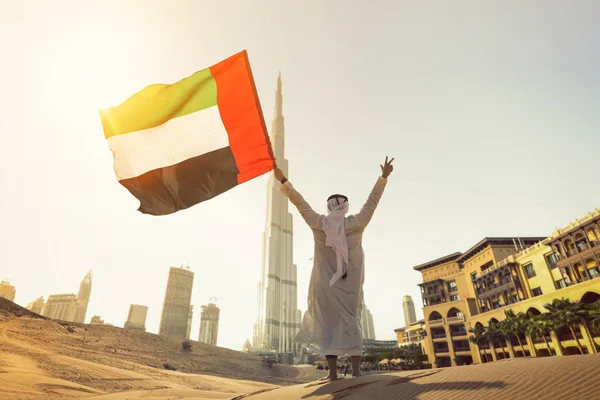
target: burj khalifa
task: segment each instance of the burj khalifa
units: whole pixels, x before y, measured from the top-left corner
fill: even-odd
[[[300,313],[297,309],[297,268],[293,261],[293,225],[292,216],[288,210],[288,200],[279,190],[280,185],[271,172],[267,187],[267,202],[266,223],[263,235],[262,263],[260,279],[258,286],[258,305],[257,320],[254,326],[253,343],[254,348],[261,351],[274,351],[278,353],[281,362],[291,363],[297,350],[294,340],[300,324]],[[282,90],[281,74],[277,80],[277,87],[275,99],[274,116],[271,127],[271,141],[277,164],[284,174],[288,177],[288,162],[285,158],[284,150],[285,138],[284,118],[282,111]]]

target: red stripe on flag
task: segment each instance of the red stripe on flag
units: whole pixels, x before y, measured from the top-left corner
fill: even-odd
[[[266,128],[246,51],[245,50],[211,67],[210,71],[217,84],[217,101],[222,121],[228,133],[230,146],[239,170],[238,179],[238,185],[272,170],[275,164],[269,137]]]

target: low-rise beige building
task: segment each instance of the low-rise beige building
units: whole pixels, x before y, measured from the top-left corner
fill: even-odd
[[[430,360],[434,360],[438,366],[446,366],[486,361],[474,344],[469,342],[468,330],[479,324],[484,325],[504,319],[506,310],[531,314],[539,314],[545,311],[544,305],[556,298],[563,298],[586,303],[596,301],[600,296],[600,280],[594,280],[600,276],[600,211],[596,210],[583,218],[555,232],[549,237],[517,238],[485,238],[464,253],[455,253],[414,267],[424,277],[421,286],[427,335],[425,347]],[[485,347],[492,360],[506,357],[547,355],[547,347],[543,341],[534,343],[530,338],[523,337],[509,342],[505,349]],[[560,331],[548,336],[552,353],[560,355],[578,352],[575,341],[569,333]],[[594,342],[600,344],[600,332],[592,332],[583,325],[575,330],[585,352],[593,353],[597,351]]]
[[[427,335],[425,320],[423,319],[415,322],[406,327],[395,329],[397,337],[398,348],[404,346],[411,344],[425,346],[427,342],[425,341],[426,333]]]

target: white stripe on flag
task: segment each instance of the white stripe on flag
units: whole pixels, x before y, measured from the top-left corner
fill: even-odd
[[[220,116],[218,105],[190,114],[170,120],[160,126],[140,131],[110,137],[108,140],[110,148],[114,155],[114,168],[118,180],[126,179],[139,176],[149,171],[160,168],[170,166],[200,155],[229,146],[228,136]]]

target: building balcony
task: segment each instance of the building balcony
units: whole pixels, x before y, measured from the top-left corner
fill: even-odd
[[[517,291],[517,287],[514,281],[506,281],[506,282],[495,284],[484,289],[478,290],[477,297],[480,299],[484,300],[488,298],[492,298],[497,296],[505,292]]]
[[[455,355],[458,356],[472,356],[472,354],[470,350],[463,350],[461,351],[455,351]]]
[[[583,259],[589,258],[600,257],[600,244],[596,241],[592,241],[592,246],[588,246],[587,244],[579,247],[582,248],[579,252],[570,251],[566,251],[566,256],[565,254],[561,254],[556,264],[559,268],[568,266],[574,263],[579,262]]]
[[[446,357],[450,356],[449,349],[442,349],[440,350],[434,350],[435,355],[439,357]]]
[[[443,336],[445,337],[432,338],[432,341],[435,343],[442,343],[447,342],[447,337]]]
[[[432,333],[431,335],[432,339],[438,339],[447,338],[447,335],[444,333],[438,333],[434,334]]]
[[[455,353],[464,352],[471,352],[471,350],[469,346],[455,346],[454,349]]]
[[[444,323],[444,319],[436,319],[438,320],[434,320],[428,321],[428,325],[431,326],[436,326],[443,325]]]
[[[446,319],[448,324],[463,323],[464,321],[464,316],[462,315],[456,315],[458,316],[449,317]]]
[[[452,340],[453,339],[465,339],[468,337],[468,333],[465,331],[458,331],[460,332],[455,332],[451,333]]]

